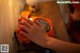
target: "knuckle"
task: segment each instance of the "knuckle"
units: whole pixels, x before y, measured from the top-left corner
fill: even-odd
[[[24,24],[26,24],[25,20],[23,23]]]

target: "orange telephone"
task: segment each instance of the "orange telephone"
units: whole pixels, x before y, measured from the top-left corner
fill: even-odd
[[[54,37],[54,28],[50,19],[46,18],[42,18],[36,17],[35,16],[29,17],[30,13],[30,11],[23,11],[21,14],[22,17],[26,17],[34,22],[35,21],[39,21],[41,25],[43,25],[46,31],[50,37]],[[22,44],[24,41],[26,44],[30,43],[30,40],[18,34],[17,33],[17,37],[20,44]]]

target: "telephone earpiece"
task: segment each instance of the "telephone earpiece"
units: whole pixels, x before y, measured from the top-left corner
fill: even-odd
[[[41,25],[43,25],[46,31],[50,37],[54,37],[54,28],[51,20],[47,18],[40,17],[32,16],[30,18],[29,14],[30,16],[30,12],[28,11],[23,11],[21,14],[22,17],[25,17],[33,21],[33,22],[36,21],[40,22]],[[17,35],[18,39],[21,44],[24,42],[27,44],[31,42],[30,40],[23,36],[17,33]],[[19,31],[19,30],[20,29],[16,30]]]

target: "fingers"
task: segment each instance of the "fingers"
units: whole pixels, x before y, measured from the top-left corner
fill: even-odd
[[[18,26],[20,27],[22,31],[26,32],[28,34],[30,30],[28,30],[30,29],[23,25]]]
[[[41,27],[44,27],[38,22],[40,21],[34,21],[34,23]]]
[[[31,28],[33,27],[31,26],[35,26],[35,23],[30,20],[26,18],[22,17],[23,19],[22,21],[20,17],[19,22],[19,23],[26,26],[26,27]]]
[[[21,15],[18,20],[19,23],[22,19]]]
[[[26,38],[30,37],[28,36],[29,34],[21,30],[19,33],[20,34],[24,36]]]
[[[22,17],[22,18],[19,19],[20,24],[23,24],[29,28],[32,28],[30,27],[36,25],[42,27],[43,27],[38,21],[34,21],[34,22],[26,18]],[[20,22],[22,19],[23,18],[24,21],[22,22]]]
[[[43,27],[38,21],[34,21],[34,22],[26,18],[22,18],[24,19],[19,22],[20,24],[20,28],[23,28],[21,29],[25,31],[28,30],[27,32],[31,29],[35,28],[37,25],[37,29],[39,27]],[[24,26],[23,27],[23,25],[24,25]]]
[[[34,26],[38,25],[37,26],[43,27],[38,21],[34,21],[34,22],[26,18],[22,18],[30,24],[30,25]]]
[[[34,24],[35,26],[34,22],[33,22],[30,20],[26,18],[22,18],[29,23],[29,24],[33,26]]]
[[[23,20],[19,22],[21,25],[24,25],[30,29],[32,28],[32,25],[29,24],[29,22]]]

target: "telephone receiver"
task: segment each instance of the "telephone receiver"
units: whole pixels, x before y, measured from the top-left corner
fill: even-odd
[[[25,17],[29,19],[34,22],[34,21],[38,21],[43,27],[44,25],[44,27],[46,31],[50,37],[54,37],[54,27],[51,20],[48,18],[41,17],[33,16],[30,17],[30,11],[23,11],[21,14],[22,17]],[[17,37],[20,44],[24,44],[22,43],[25,42],[25,44],[29,44],[31,41],[27,38],[19,34],[18,33],[19,29],[16,30],[17,34]]]

